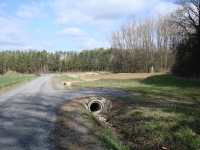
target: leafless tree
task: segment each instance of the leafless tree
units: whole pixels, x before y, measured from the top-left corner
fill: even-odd
[[[180,0],[176,3],[180,6],[179,8],[172,16],[172,21],[177,25],[179,30],[178,30],[179,35],[186,36],[195,36],[195,38],[199,38],[200,32],[200,26],[199,28],[200,20],[200,1],[198,0]]]
[[[112,32],[109,38],[109,41],[112,47],[115,51],[113,59],[113,65],[116,70],[122,72],[122,71],[129,72],[147,72],[150,65],[156,65],[157,71],[165,70],[170,68],[173,61],[169,59],[174,59],[171,56],[170,50],[173,44],[174,27],[171,21],[168,16],[159,15],[158,19],[148,18],[142,21],[135,20],[135,18],[132,18],[125,23],[120,26],[119,30]]]
[[[157,50],[160,54],[160,57],[158,61],[160,64],[160,69],[162,70],[163,68],[168,69],[170,68],[172,64],[170,63],[168,63],[172,61],[172,58],[167,58],[171,56],[172,49],[176,31],[176,27],[171,20],[170,15],[164,15],[166,16],[160,15],[159,15],[156,23],[155,24],[155,28],[157,44]]]

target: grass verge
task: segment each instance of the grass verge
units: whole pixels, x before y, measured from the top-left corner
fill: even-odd
[[[146,149],[162,149],[163,146],[169,149],[179,149],[183,150],[192,149],[199,149],[200,143],[200,131],[198,128],[200,121],[199,113],[199,108],[193,105],[188,104],[188,105],[185,104],[165,102],[159,102],[155,100],[139,99],[134,99],[132,100],[127,100],[126,104],[122,104],[119,108],[115,108],[115,113],[111,114],[108,118],[109,122],[113,124],[113,126],[119,134],[123,137],[123,141],[125,145],[128,145],[130,149],[139,149],[137,150]]]
[[[106,150],[115,149],[125,150],[129,150],[129,147],[126,146],[122,144],[122,143],[116,133],[113,132],[108,129],[98,120],[94,117],[95,116],[86,110],[84,109],[80,110],[82,111],[84,117],[87,118],[88,121],[91,125],[92,123],[93,128],[92,131],[100,141]],[[96,139],[95,142],[97,142]]]
[[[34,76],[22,76],[20,77],[15,77],[11,78],[13,77],[8,77],[0,78],[0,95],[7,92],[12,89],[17,87],[18,86],[19,86],[36,78],[38,77]]]

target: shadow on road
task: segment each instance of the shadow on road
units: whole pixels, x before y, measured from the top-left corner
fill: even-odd
[[[108,89],[100,88],[98,89],[75,90],[61,91],[53,91],[50,93],[40,93],[36,94],[34,93],[18,94],[12,97],[12,96],[3,101],[0,102],[0,144],[1,150],[16,149],[18,150],[25,149],[29,150],[34,149],[55,149],[56,147],[55,143],[48,139],[49,136],[56,122],[56,116],[58,112],[57,106],[68,100],[76,98],[84,97],[89,96],[110,96],[117,97],[121,96],[124,97],[128,96],[130,97],[133,95],[129,95],[123,92],[118,91],[113,89]],[[73,136],[77,132],[73,129],[69,136]],[[70,115],[72,117],[68,116],[70,120],[73,120],[73,114]],[[83,124],[78,122],[74,123],[80,126]],[[1,98],[5,99],[2,95]],[[79,113],[75,113],[76,116]],[[70,125],[68,128],[71,129]],[[87,129],[87,127],[84,128]]]

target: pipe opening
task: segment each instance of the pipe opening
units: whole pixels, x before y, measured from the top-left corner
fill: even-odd
[[[100,113],[102,111],[103,107],[103,106],[102,102],[95,100],[96,101],[91,101],[88,106],[89,110],[94,113]]]
[[[65,85],[66,85],[66,83],[62,83]]]

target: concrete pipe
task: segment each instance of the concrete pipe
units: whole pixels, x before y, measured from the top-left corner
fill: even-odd
[[[99,113],[103,110],[104,106],[103,102],[99,100],[93,100],[89,102],[88,107],[89,111],[95,113]]]
[[[112,107],[112,103],[111,100],[105,99],[107,98],[99,97],[89,97],[85,98],[81,100],[80,101],[81,104],[88,110],[93,113],[110,113]]]
[[[63,85],[67,85],[67,83],[66,82],[62,82]]]

